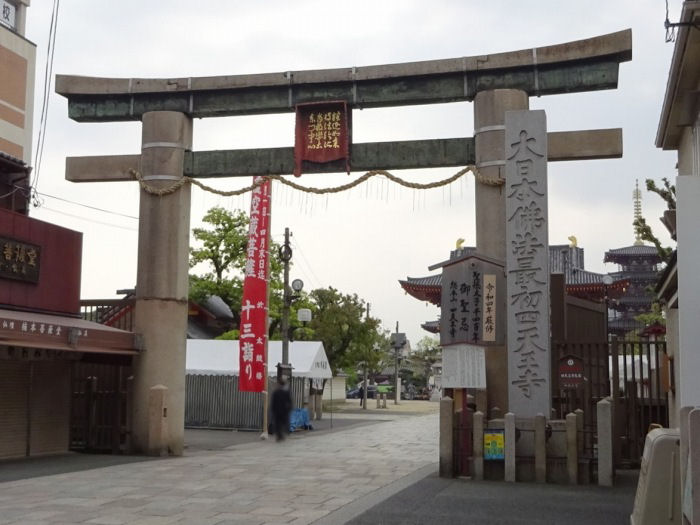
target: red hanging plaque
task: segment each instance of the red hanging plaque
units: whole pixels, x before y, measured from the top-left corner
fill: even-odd
[[[303,163],[327,163],[345,159],[345,169],[349,174],[350,168],[349,141],[349,117],[346,101],[325,102],[297,104],[296,111],[295,146],[294,152],[295,160],[295,168],[294,175],[298,177],[302,172]]]

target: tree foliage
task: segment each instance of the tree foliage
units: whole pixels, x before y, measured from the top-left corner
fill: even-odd
[[[364,362],[372,372],[379,367],[385,351],[389,346],[388,338],[382,331],[379,320],[368,316],[366,303],[355,294],[343,294],[333,287],[296,294],[290,309],[290,340],[319,340],[323,343],[333,371]],[[190,299],[202,303],[209,295],[219,295],[233,311],[235,329],[222,335],[222,339],[237,339],[243,286],[243,271],[247,257],[248,217],[241,211],[232,212],[219,207],[209,209],[203,219],[205,227],[192,229],[195,245],[190,250],[190,268],[204,269],[203,273],[190,273]],[[271,279],[269,310],[270,325],[269,334],[270,339],[281,339],[281,319],[283,303],[283,266],[279,253],[279,245],[272,243],[270,251]],[[297,320],[297,310],[305,307],[312,311],[312,321],[305,326]]]
[[[324,289],[314,289],[309,295],[313,318],[309,324],[314,338],[323,342],[325,350],[334,372],[342,368],[355,365],[360,361],[367,363],[369,369],[376,369],[381,359],[382,352],[388,348],[388,339],[381,329],[379,320],[366,315],[367,310],[366,303],[355,294],[344,294],[332,287]]]
[[[659,255],[665,263],[668,261],[674,249],[670,247],[664,247],[644,217],[640,217],[634,219],[633,223],[635,230],[642,240],[652,243],[656,248]],[[676,189],[666,177],[662,178],[663,186],[658,186],[653,179],[646,179],[646,187],[648,191],[655,193],[661,197],[666,203],[668,210],[676,210]]]
[[[661,306],[657,301],[652,304],[652,311],[644,313],[635,316],[635,320],[639,321],[645,325],[645,327],[655,324],[666,325],[664,313],[663,312]]]
[[[190,284],[189,295],[192,300],[202,303],[209,295],[218,295],[231,309],[234,315],[234,325],[239,326],[243,281],[243,271],[247,257],[247,250],[249,219],[243,211],[230,211],[220,207],[214,207],[207,211],[202,220],[207,226],[193,229],[192,233],[195,241],[195,246],[190,248],[190,268],[201,267],[205,271],[199,275],[191,272],[189,278]],[[276,255],[280,246],[272,242],[270,248],[271,279],[270,300],[270,318],[274,320],[270,327],[270,333],[274,333],[278,328],[282,299],[282,263]]]
[[[428,379],[432,373],[432,368],[435,363],[441,360],[442,356],[442,351],[438,339],[434,337],[425,336],[416,344],[416,348],[410,357],[410,367],[413,372],[413,382],[419,387],[427,386]]]

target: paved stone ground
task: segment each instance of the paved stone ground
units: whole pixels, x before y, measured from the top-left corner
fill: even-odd
[[[135,462],[0,483],[0,524],[40,525],[77,523],[157,525],[174,523],[263,525],[286,524],[334,525],[348,522],[356,525],[407,524],[563,524],[570,525],[627,523],[634,496],[635,476],[624,476],[616,489],[448,480],[437,479],[438,420],[436,404],[412,405],[408,403],[384,410],[362,410],[351,406],[335,415],[359,423],[316,432],[298,433],[283,442],[261,441],[208,449],[195,446],[182,458],[149,459]],[[0,463],[0,473],[7,464]]]
[[[171,523],[256,525],[286,523],[297,525],[312,523],[352,503],[377,493],[388,486],[403,479],[394,491],[434,470],[437,457],[437,414],[417,416],[390,416],[384,411],[380,418],[394,417],[393,421],[344,428],[339,431],[293,435],[285,442],[263,441],[236,446],[218,451],[203,451],[184,457],[145,461],[8,482],[0,484],[0,524],[36,525],[77,523],[158,525]],[[356,508],[355,514],[368,508],[366,504]],[[340,516],[330,523],[348,521]]]

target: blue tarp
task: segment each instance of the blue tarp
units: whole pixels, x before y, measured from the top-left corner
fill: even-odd
[[[304,408],[294,409],[290,416],[290,432],[300,429],[309,430],[313,430],[313,426],[311,424],[309,419],[308,410]]]

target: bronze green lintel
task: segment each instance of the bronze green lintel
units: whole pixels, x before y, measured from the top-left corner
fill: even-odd
[[[371,143],[360,143],[351,145],[351,171],[357,172],[378,169],[412,169],[463,166],[474,163],[474,138],[443,139]],[[235,176],[274,175],[292,174],[294,170],[294,147],[278,148],[185,152],[185,175],[197,178],[205,178]],[[304,173],[335,173],[344,171],[336,162],[328,164],[307,164]]]
[[[467,166],[475,163],[474,139],[470,137],[458,138],[369,143],[359,143],[351,145],[351,171],[358,172],[380,169],[391,170]],[[262,175],[284,175],[294,173],[294,151],[292,147],[185,152],[184,165],[184,174],[194,178],[207,178]],[[548,132],[548,161],[556,161],[617,158],[622,157],[622,129],[606,129],[556,132]],[[134,180],[129,169],[139,169],[140,154],[79,157],[66,157],[66,179],[75,182],[124,181]],[[304,169],[304,173],[335,173],[344,171],[344,162],[324,164],[307,164]]]
[[[69,118],[82,122],[97,122],[139,120],[144,112],[165,110],[183,112],[195,118],[293,112],[296,103],[329,100],[345,100],[351,108],[355,109],[471,101],[478,91],[497,89],[522,89],[532,96],[611,89],[617,88],[619,64],[613,61],[591,62],[500,70],[492,70],[417,76],[401,78],[374,79],[356,83],[348,82],[333,84],[310,84],[182,92],[76,95],[68,95]]]
[[[461,167],[475,163],[474,139],[470,137],[458,138],[436,139],[391,142],[361,143],[351,144],[351,171],[358,172],[380,169],[388,170],[451,167]],[[207,178],[232,176],[277,175],[291,174],[294,170],[294,151],[293,147],[185,152],[185,175],[197,178]],[[549,161],[555,161],[616,158],[622,157],[622,132],[620,128],[610,129],[558,132],[549,132]],[[304,168],[304,173],[335,173],[343,171],[342,166],[335,164],[309,164]]]

